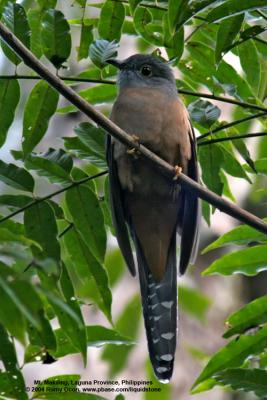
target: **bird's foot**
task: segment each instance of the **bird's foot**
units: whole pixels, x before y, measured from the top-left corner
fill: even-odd
[[[173,180],[177,181],[176,180],[178,179],[182,172],[182,167],[181,167],[177,165],[175,166],[174,167],[174,176]]]
[[[140,152],[137,147],[135,147],[127,149],[127,154],[131,155],[135,157],[136,157],[141,154],[140,153]],[[134,143],[135,141],[138,147],[140,146],[140,138],[138,136],[134,135],[132,135],[132,137],[134,141]]]

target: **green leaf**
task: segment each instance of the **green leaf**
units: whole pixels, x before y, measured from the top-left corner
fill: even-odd
[[[13,336],[23,344],[25,343],[25,336],[26,326],[24,317],[22,311],[23,311],[20,303],[18,304],[19,301],[13,291],[10,287],[7,281],[9,272],[6,266],[4,270],[4,266],[2,263],[0,266],[0,296],[1,300],[0,317],[1,322],[9,332]],[[6,272],[6,276],[3,276],[3,272]]]
[[[59,96],[58,92],[51,87],[48,83],[42,81],[37,83],[31,92],[25,107],[24,115],[23,120],[23,138],[24,140],[22,145],[24,154],[26,156],[30,153],[43,137],[48,127],[49,121],[52,116],[55,112],[57,107]]]
[[[204,201],[202,201],[202,213],[203,217],[205,220],[208,226],[210,226],[211,209],[211,208],[210,204]]]
[[[116,89],[115,85],[109,85],[101,84],[93,87],[90,87],[87,89],[82,90],[79,94],[81,96],[89,103],[93,104],[94,105],[98,104],[107,103],[113,100],[114,100],[115,97],[117,93],[117,89]],[[76,107],[72,106],[68,106],[59,109],[58,112],[63,113],[75,112],[77,111]]]
[[[92,164],[99,168],[103,169],[107,167],[106,162],[106,161],[101,158],[99,158],[99,156],[83,143],[81,141],[78,137],[65,137],[64,140],[64,145],[67,150],[70,151],[71,154],[80,159],[83,159],[88,161]]]
[[[38,344],[46,349],[51,351],[56,349],[56,341],[54,333],[50,324],[44,312],[44,307],[42,302],[39,296],[33,286],[28,282],[19,280],[15,280],[10,286],[14,293],[20,303],[21,310],[23,314],[28,321],[28,325],[27,329],[29,334],[30,340],[31,342],[33,333],[39,338],[36,344]]]
[[[205,276],[215,274],[228,275],[237,274],[241,274],[249,276],[253,276],[267,269],[267,261],[266,257],[267,245],[260,245],[254,247],[238,251],[233,253],[227,254],[212,263],[202,274]]]
[[[79,314],[77,314],[77,306],[74,310],[72,306],[71,306],[61,297],[55,292],[40,289],[41,293],[45,295],[50,304],[51,304],[58,319],[60,326],[65,333],[72,344],[77,350],[77,352],[82,352],[83,357],[85,363],[86,346],[84,326],[83,320]]]
[[[107,65],[106,61],[110,59],[115,58],[117,55],[118,43],[114,40],[110,42],[108,40],[98,39],[90,45],[89,52],[89,56],[91,60],[97,67],[101,69],[105,67]]]
[[[62,149],[56,150],[50,148],[46,153],[37,155],[33,153],[28,155],[25,161],[25,166],[29,169],[36,170],[39,176],[47,176],[51,183],[70,184],[71,182],[70,172],[72,168],[73,162],[71,156],[65,153]]]
[[[0,195],[0,205],[3,206],[8,206],[12,208],[20,208],[25,206],[34,200],[30,197],[24,195],[20,195],[16,194],[18,195]]]
[[[0,382],[1,394],[7,398],[13,398],[17,396],[17,393],[15,393],[13,387],[15,383],[16,385],[16,379],[11,376],[10,373],[6,372],[0,372]],[[3,399],[3,397],[1,396],[0,399]]]
[[[211,378],[214,378],[214,375],[223,370],[227,368],[230,368],[242,366],[242,365],[247,358],[253,355],[257,354],[261,352],[266,348],[267,344],[267,328],[263,328],[254,335],[252,336],[240,336],[238,340],[234,340],[229,343],[221,349],[214,355],[212,357],[197,379],[193,386],[193,393],[198,393],[196,392],[202,391],[201,387],[203,383],[204,383]],[[213,387],[217,382],[214,380],[210,383],[209,388]],[[208,390],[205,387],[204,390]]]
[[[253,392],[261,398],[266,398],[267,388],[267,371],[256,369],[230,368],[232,369],[227,369],[216,374],[215,378],[218,382],[228,386],[235,390],[249,392]]]
[[[5,142],[8,131],[14,119],[16,107],[17,107],[20,97],[20,87],[18,81],[16,80],[2,79],[4,80],[0,80],[0,113],[1,117],[0,132],[0,147],[2,147]]]
[[[222,85],[224,85],[225,90],[230,87],[231,94],[238,99],[251,100],[254,96],[248,83],[236,72],[234,68],[223,60],[220,63],[217,69],[214,63],[214,49],[201,42],[195,41],[190,41],[187,45],[187,49],[190,53],[190,60],[189,58],[190,65],[186,64],[189,67],[182,70],[195,82],[199,85],[200,82],[207,87],[213,92],[218,85],[218,81]],[[207,74],[211,77],[215,77],[217,82],[215,86],[212,82],[212,79],[207,78]]]
[[[255,170],[255,165],[250,155],[250,152],[247,147],[245,141],[241,139],[237,139],[232,141],[232,144],[237,151],[250,167],[254,172]],[[229,129],[227,129],[227,134],[230,136],[238,135],[240,134],[239,130],[238,130],[233,127]]]
[[[182,27],[176,32],[172,35],[169,31],[169,27],[167,14],[165,14],[163,18],[163,23],[164,41],[164,45],[166,49],[167,53],[169,57],[174,63],[176,65],[182,56],[184,49],[184,28]]]
[[[221,169],[220,176],[223,183],[223,194],[227,197],[233,202],[236,202],[236,200],[232,192],[227,178],[223,171]]]
[[[220,175],[220,171],[224,160],[223,153],[220,147],[216,145],[201,146],[198,151],[200,163],[202,168],[202,177],[203,181],[207,186],[211,190],[220,195],[222,194],[223,186]]]
[[[13,4],[10,1],[5,8],[2,15],[3,22],[11,32],[13,32],[18,39],[28,48],[30,47],[30,37],[31,33],[24,8],[18,4]],[[6,43],[1,42],[2,48],[6,56],[10,61],[16,65],[21,64],[21,58],[14,53]]]
[[[182,26],[190,19],[199,12],[202,11],[213,3],[217,3],[217,0],[200,0],[192,2],[189,0],[168,0],[168,11],[169,23],[171,31],[179,30],[181,26]]]
[[[100,17],[98,25],[98,31],[101,38],[109,40],[114,40],[119,41],[121,36],[121,31],[125,16],[125,9],[122,3],[110,0],[107,0],[104,4],[101,9]]]
[[[267,175],[267,158],[262,158],[257,160],[256,159],[254,166],[255,164],[255,168],[258,174],[265,175]]]
[[[224,161],[222,165],[223,169],[229,174],[235,177],[246,179],[250,184],[251,182],[248,176],[242,166],[236,158],[232,150],[231,146],[228,146],[228,143],[226,144],[219,145],[223,151]]]
[[[149,43],[151,43],[157,46],[162,46],[163,44],[162,31],[162,26],[157,25],[152,23],[153,19],[153,15],[152,12],[150,12],[148,8],[139,6],[141,7],[136,8],[134,15],[134,25],[137,32],[140,35]]]
[[[87,344],[86,329],[83,318],[78,300],[75,297],[74,289],[69,275],[65,265],[62,262],[62,267],[60,279],[60,284],[62,292],[68,305],[76,315],[80,319],[81,325],[76,331],[74,339],[72,343],[75,341],[76,349],[77,347],[83,356],[84,365],[86,365],[87,359]]]
[[[42,11],[35,9],[30,9],[27,14],[30,28],[31,30],[31,47],[30,47],[32,52],[37,58],[41,58],[43,54],[43,52],[41,40],[41,26],[40,21],[42,18]]]
[[[101,166],[106,169],[107,165],[106,163],[105,148],[105,137],[106,133],[102,129],[95,126],[87,122],[83,122],[78,125],[74,130],[80,140],[88,149],[89,153],[92,153],[92,155],[95,159],[99,160],[97,166]]]
[[[58,232],[54,213],[51,207],[47,202],[43,201],[25,210],[24,214],[24,218],[25,230],[28,238],[38,242],[42,246],[42,251],[33,246],[32,249],[33,255],[37,258],[46,258],[46,257],[54,259],[56,261],[60,261],[60,247],[57,238]]]
[[[200,292],[195,289],[190,288],[185,286],[179,286],[179,303],[183,311],[187,312],[201,321],[204,321],[208,310],[211,303],[211,300]]]
[[[50,9],[43,14],[43,17],[41,23],[42,28],[41,31],[41,39],[42,43],[43,51],[45,55],[52,64],[58,69],[62,66],[63,63],[67,60],[70,55],[71,49],[71,44],[70,27],[62,12],[58,10]]]
[[[8,335],[4,328],[0,323],[0,360],[2,360],[4,366],[6,371],[5,377],[9,379],[9,385],[10,389],[8,395],[12,394],[10,395],[15,399],[19,398],[21,400],[27,400],[28,396],[26,395],[26,391],[24,379],[22,374],[19,368],[17,359],[16,355],[16,351],[12,339]],[[3,395],[3,393],[0,394]]]
[[[76,228],[80,233],[84,241],[94,256],[101,262],[104,260],[106,248],[106,231],[105,231],[103,214],[98,200],[94,192],[87,187],[81,185],[67,191],[66,196],[66,202]]]
[[[241,3],[240,0],[229,0],[215,8],[211,10],[209,14],[206,17],[206,19],[209,23],[224,19],[229,17],[230,14],[232,16],[237,15],[242,13],[245,11],[251,11],[256,9],[259,8],[267,6],[267,1],[265,0],[243,0]]]
[[[89,54],[89,48],[91,44],[93,41],[93,34],[92,29],[93,31],[93,25],[87,25],[83,22],[81,30],[80,42],[79,46],[77,50],[78,54],[78,61],[88,58]]]
[[[119,249],[117,248],[112,248],[114,249],[110,249],[106,256],[105,261],[105,269],[106,269],[108,273],[109,281],[111,287],[115,286],[125,272],[125,263],[121,253]]]
[[[0,180],[5,183],[5,184],[14,188],[17,189],[25,191],[33,192],[34,188],[34,181],[32,177],[29,172],[22,168],[20,168],[13,164],[7,164],[4,162],[0,160]]]
[[[19,232],[12,232],[9,230],[5,228],[0,227],[0,241],[3,242],[17,242],[22,244],[26,246],[30,246],[31,245],[39,247],[39,245],[35,242],[34,241],[27,238],[23,235],[18,233]]]
[[[267,242],[267,235],[260,232],[246,225],[241,225],[231,230],[220,237],[205,248],[202,252],[202,255],[214,249],[228,245],[234,244],[237,245],[247,245],[252,242]],[[267,221],[265,218],[264,221]]]
[[[67,253],[71,261],[71,265],[67,268],[73,282],[75,282],[78,287],[78,293],[79,297],[92,299],[99,307],[107,317],[111,321],[111,306],[112,298],[108,283],[108,278],[105,270],[99,262],[93,256],[78,232],[74,229],[70,229],[64,236],[63,238]]]
[[[135,10],[139,3],[141,3],[142,0],[129,0],[130,9],[132,14],[133,14]]]
[[[134,341],[137,337],[138,331],[141,314],[140,301],[139,295],[135,295],[129,302],[126,306],[123,311],[120,315],[116,323],[116,329],[124,335],[129,337]],[[102,355],[102,359],[109,362],[110,366],[110,374],[111,378],[124,368],[131,351],[133,350],[133,346],[124,346],[116,347],[108,344],[104,350]],[[134,321],[134,324],[131,323]]]
[[[236,334],[240,334],[244,333],[251,328],[257,327],[267,322],[267,296],[263,296],[249,303],[234,313],[226,320],[225,324],[229,329],[224,333],[223,337],[228,338]]]
[[[238,46],[238,51],[241,64],[242,68],[246,74],[246,78],[252,89],[256,97],[258,96],[259,90],[261,71],[261,65],[259,55],[256,46],[252,40],[248,40]]]
[[[13,3],[16,1],[14,0],[1,0],[0,5],[0,17],[2,17],[2,14],[4,10],[8,3]]]
[[[37,0],[37,1],[42,9],[44,9],[55,8],[57,3],[57,0]]]
[[[188,110],[191,118],[198,123],[203,126],[209,128],[219,119],[221,112],[219,108],[208,101],[204,101],[200,99],[192,103],[188,106]]]
[[[215,61],[218,65],[222,58],[226,53],[236,37],[240,30],[244,19],[244,13],[236,16],[230,17],[221,22],[218,30],[216,42],[215,57]]]
[[[101,347],[110,344],[118,346],[123,345],[132,345],[133,341],[126,337],[121,335],[116,331],[100,326],[92,326],[86,326],[87,340],[87,346],[92,347]],[[55,355],[56,358],[63,357],[66,355],[73,354],[77,353],[77,349],[73,346],[68,338],[62,329],[57,329],[55,332],[57,340],[58,346]]]

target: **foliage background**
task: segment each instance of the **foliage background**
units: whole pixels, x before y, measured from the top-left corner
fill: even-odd
[[[61,399],[60,395],[42,392],[27,394],[25,386],[32,386],[33,380],[62,375],[59,380],[76,380],[81,373],[83,379],[113,377],[133,379],[154,379],[149,367],[143,326],[141,320],[137,281],[128,277],[114,237],[109,210],[103,131],[89,122],[44,82],[39,80],[6,45],[2,42],[0,86],[1,205],[0,324],[0,398],[38,398]],[[105,60],[119,51],[120,59],[139,51],[147,54],[155,51],[171,61],[177,77],[177,86],[188,108],[199,137],[198,151],[203,183],[217,193],[240,203],[262,217],[266,216],[266,191],[265,186],[267,169],[266,110],[264,103],[267,93],[266,0],[241,1],[175,0],[152,2],[134,0],[124,1],[19,1],[1,0],[0,5],[1,19],[23,42],[39,58],[91,103],[108,115],[116,93],[114,68],[105,65]],[[161,387],[160,399],[215,399],[267,398],[266,377],[266,277],[266,237],[245,225],[230,231],[234,222],[203,203],[202,249],[207,248],[181,283],[179,291],[181,313],[180,324],[180,341],[173,383]],[[229,314],[255,297],[259,298],[229,319]],[[256,132],[260,138],[244,140],[232,137]],[[92,395],[72,394],[70,398],[98,398]],[[223,319],[227,319],[225,339],[220,338],[224,331]],[[156,394],[147,394],[139,398],[156,399]],[[99,173],[104,175],[93,180],[88,177]],[[196,394],[190,394],[190,388],[197,378],[193,390]],[[228,386],[244,392],[229,391]],[[116,398],[103,393],[103,398]],[[214,235],[222,235],[214,242]],[[51,198],[40,201],[51,193]],[[218,100],[233,99],[227,103]],[[213,391],[201,393],[214,387]]]

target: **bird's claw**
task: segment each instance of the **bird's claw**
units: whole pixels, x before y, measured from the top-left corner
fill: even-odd
[[[175,174],[173,180],[177,180],[181,174],[182,172],[182,167],[181,167],[177,165],[175,166],[174,167],[174,172]]]
[[[138,149],[138,148],[134,147],[132,148],[127,149],[127,154],[133,155],[134,156],[138,156],[140,153]],[[132,135],[132,139],[135,141],[139,148],[140,145],[140,138],[138,136],[134,135]]]

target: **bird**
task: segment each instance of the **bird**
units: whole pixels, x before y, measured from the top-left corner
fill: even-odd
[[[177,337],[177,284],[178,266],[180,275],[184,274],[189,263],[193,263],[197,253],[199,230],[199,201],[197,196],[184,189],[176,179],[172,180],[163,175],[152,162],[144,158],[136,149],[130,149],[107,134],[106,153],[109,172],[110,202],[113,223],[120,249],[131,274],[135,276],[138,267],[143,313],[150,359],[156,378],[161,382],[166,383],[170,381],[173,371]],[[118,69],[118,95],[113,105],[110,117],[112,121],[136,140],[175,167],[178,172],[182,172],[194,180],[199,181],[195,134],[186,108],[178,94],[174,75],[168,63],[155,56],[142,54],[135,54],[124,60],[112,59],[106,61]],[[179,241],[179,252],[177,257],[177,245]]]

